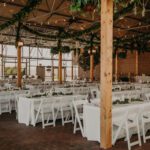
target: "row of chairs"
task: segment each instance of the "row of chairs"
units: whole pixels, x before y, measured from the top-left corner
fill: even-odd
[[[77,95],[76,97],[72,96],[66,96],[65,99],[60,98],[62,97],[57,97],[53,98],[53,100],[50,98],[41,98],[40,103],[36,104],[34,104],[35,119],[35,123],[34,126],[41,118],[42,122],[42,127],[45,128],[45,127],[50,125],[55,126],[56,122],[56,119],[59,118],[62,120],[62,124],[63,126],[67,123],[74,123],[75,120],[75,124],[77,124],[76,120],[74,116],[74,110],[76,110],[75,107],[74,102],[76,102],[79,98]],[[83,103],[85,100],[85,96],[80,96],[80,100],[81,98]]]
[[[149,129],[150,129],[150,104],[146,104],[146,105],[143,104],[142,106],[138,106],[132,107],[129,109],[124,109],[124,108],[121,110],[114,109],[112,113],[113,119],[112,118],[113,122],[112,120],[113,130],[112,143],[114,146],[116,142],[122,132],[122,130],[124,130],[126,134],[126,138],[128,146],[128,150],[131,150],[131,147],[137,145],[141,146],[141,134],[143,137],[144,144],[148,138],[149,140],[150,138],[150,136],[147,136],[146,134]],[[137,134],[138,136],[138,140],[133,142],[131,142],[131,138],[133,134]],[[149,124],[147,127],[148,122]]]
[[[11,113],[11,112],[13,108],[12,109],[13,105],[11,99],[11,93],[1,92],[0,95],[0,115],[3,113],[7,112]]]

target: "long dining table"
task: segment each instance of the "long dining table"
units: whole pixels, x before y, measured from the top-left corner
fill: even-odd
[[[100,103],[98,103],[98,99],[96,103],[85,104],[83,107],[83,111],[84,125],[84,133],[87,140],[91,141],[95,141],[100,142],[100,130],[101,132],[100,123]],[[120,114],[126,110],[128,110],[137,107],[138,109],[142,109],[145,106],[150,105],[150,102],[148,101],[144,101],[142,102],[135,102],[128,104],[120,104],[114,105],[112,106],[112,110],[118,112],[116,113]],[[124,138],[125,136],[125,132],[121,131],[119,138]],[[114,115],[113,117],[112,115],[112,121],[113,119]]]
[[[70,97],[70,101],[74,100],[75,99],[85,99],[86,95],[61,95],[57,96],[45,96],[33,98],[25,96],[20,96],[18,102],[18,122],[21,123],[26,124],[28,127],[28,125],[32,125],[35,126],[35,112],[34,114],[35,107],[37,108],[40,104],[41,100],[49,100],[50,102],[53,101],[60,99],[59,104],[58,102],[57,107],[60,107],[58,106],[63,104],[61,103],[65,103],[65,99],[67,99],[67,97]]]

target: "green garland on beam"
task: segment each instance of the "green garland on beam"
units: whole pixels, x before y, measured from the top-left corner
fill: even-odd
[[[90,69],[90,55],[87,50],[83,50],[85,51],[79,55],[79,61],[78,59],[79,65],[84,71],[86,71]],[[99,64],[100,60],[100,56],[99,49],[98,52],[97,50],[95,54],[93,54],[94,56],[94,67]]]
[[[31,12],[32,12],[35,7],[39,4],[41,4],[39,3],[43,1],[41,0],[28,0],[26,6],[25,6],[16,14],[14,14],[12,18],[4,23],[0,25],[0,31],[10,26],[11,25],[15,24],[17,22],[22,20]]]
[[[59,37],[57,36],[50,35],[48,34],[44,34],[40,32],[34,30],[30,28],[25,25],[22,26],[24,30],[25,30],[33,34],[44,37],[51,39],[59,39],[57,38],[63,39],[67,39],[71,38],[77,40],[87,43],[88,43],[88,41],[79,39],[79,37],[83,35],[84,34],[86,34],[91,33],[91,32],[100,28],[100,22],[96,22],[92,24],[92,26],[87,29],[81,31],[75,32],[71,34],[68,33],[64,31],[63,32]],[[134,3],[130,3],[132,4],[128,4],[128,6],[119,12],[115,13],[114,18],[116,20],[122,16],[124,16],[127,12],[131,11],[134,7]],[[98,40],[98,37],[97,38]]]
[[[45,34],[41,32],[34,30],[33,29],[28,27],[29,26],[23,25],[22,24],[22,29],[24,29],[26,31],[32,33],[30,34],[34,34],[38,36],[43,37],[50,39],[56,39],[54,40],[58,39],[58,37],[54,35]]]

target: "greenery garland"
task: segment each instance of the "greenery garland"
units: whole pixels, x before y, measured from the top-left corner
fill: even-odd
[[[60,52],[65,53],[69,53],[71,51],[69,46],[62,46],[61,41],[59,38],[57,45],[57,47],[52,47],[50,51],[50,53],[54,54],[58,54]],[[61,33],[60,32],[60,34],[61,34]]]
[[[28,32],[30,32],[30,33],[38,36],[43,37],[50,39],[56,39],[54,40],[58,39],[58,37],[54,35],[45,34],[41,32],[34,30],[31,28],[25,25],[22,25],[22,29],[23,29]]]
[[[59,37],[54,35],[45,34],[28,27],[29,26],[23,25],[22,28],[26,31],[32,33],[30,34],[35,34],[35,35],[51,39],[59,39],[57,38],[63,39],[67,39],[71,38],[77,40],[81,42],[89,43],[89,41],[79,38],[81,36],[85,34],[91,33],[91,32],[100,28],[100,22],[96,22],[92,24],[92,26],[84,30],[76,32],[74,32],[71,34],[68,33],[64,31],[61,32],[63,32]],[[114,20],[116,20],[122,16],[124,16],[127,12],[131,11],[134,7],[134,3],[129,3],[126,7],[121,10],[121,11],[114,14]],[[101,40],[98,38],[97,36],[97,40]],[[95,42],[98,44],[99,44],[99,42]]]
[[[90,53],[89,55],[88,51],[84,50],[84,52],[79,55],[79,59],[78,62],[80,67],[85,71],[89,70],[90,68]],[[95,51],[97,52],[93,54],[94,56],[94,67],[99,64],[100,60],[100,55],[99,51]]]
[[[73,12],[88,11],[92,11],[97,8],[98,9],[100,9],[100,0],[72,0],[72,4],[70,6],[70,10]],[[114,0],[115,5],[113,6],[115,6],[114,10],[116,13],[117,9],[116,6],[118,4],[122,6],[123,8],[127,6],[127,5],[131,3],[135,4],[139,4],[140,2],[140,0],[133,0],[129,1],[123,0]]]
[[[16,33],[16,38],[15,45],[17,48],[17,43],[20,39],[20,34],[21,24],[22,23],[18,22],[18,25]]]
[[[11,25],[15,24],[15,23],[20,21],[24,19],[30,12],[32,12],[35,7],[39,4],[41,4],[39,3],[43,1],[41,0],[28,0],[26,6],[25,6],[16,14],[14,14],[12,18],[4,23],[0,25],[0,31],[10,26]]]
[[[55,55],[56,54],[60,53],[58,52],[66,53],[70,53],[71,50],[69,46],[63,46],[59,48],[57,47],[51,47],[50,53]]]

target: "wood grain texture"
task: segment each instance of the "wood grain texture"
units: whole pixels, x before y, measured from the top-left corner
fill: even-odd
[[[100,126],[101,130],[100,137],[101,144],[100,147],[104,149],[108,149],[108,148],[112,147],[112,61],[113,41],[113,0],[101,0],[101,44],[101,74],[100,78],[101,82],[101,104],[100,108],[101,112],[100,119]]]
[[[90,81],[92,82],[94,78],[94,57],[92,53],[90,56]]]
[[[17,60],[18,58],[17,63],[17,86],[20,87],[22,86],[21,79],[22,81],[21,68],[21,48],[19,45],[17,48]]]
[[[58,80],[61,85],[62,83],[62,52],[59,52],[59,57],[58,70]]]

